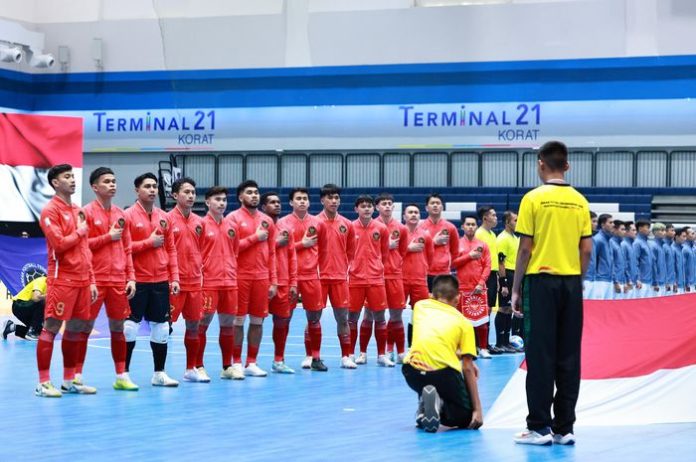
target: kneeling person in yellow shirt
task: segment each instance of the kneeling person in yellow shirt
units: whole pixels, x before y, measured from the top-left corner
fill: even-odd
[[[413,344],[404,361],[402,372],[409,387],[419,394],[419,405],[416,418],[416,425],[428,432],[436,432],[441,424],[448,427],[478,429],[483,423],[482,412],[477,383],[479,371],[474,362],[476,358],[476,348],[473,328],[470,322],[458,311],[459,285],[455,276],[444,275],[434,278],[432,292],[432,298],[418,302],[413,309]]]

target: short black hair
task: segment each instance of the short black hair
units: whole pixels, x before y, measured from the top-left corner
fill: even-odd
[[[477,213],[478,217],[482,220],[484,216],[488,214],[491,210],[494,210],[494,207],[489,205],[486,205],[482,206],[477,209]]]
[[[615,220],[614,223],[614,228],[618,230],[621,226],[625,226],[625,222],[624,222],[620,220]]]
[[[340,196],[341,192],[341,191],[340,187],[335,184],[330,183],[323,185],[320,191],[320,198],[323,198],[329,195],[334,195],[336,194]]]
[[[375,199],[375,204],[377,205],[381,203],[379,202],[386,201],[390,201],[394,202],[394,198],[392,194],[387,192],[380,192]]]
[[[564,171],[568,161],[568,150],[565,144],[559,141],[549,141],[540,147],[538,157],[551,171],[558,172]]]
[[[409,207],[416,207],[420,212],[420,208],[418,204],[416,203],[410,203],[406,205],[405,205],[403,209],[404,211]]]
[[[601,214],[598,218],[598,224],[600,227],[604,225],[612,216],[611,214]]]
[[[475,215],[471,214],[467,214],[467,215],[463,217],[462,224],[463,225],[467,219],[473,219],[475,223],[479,224],[478,223],[478,219]]]
[[[631,225],[634,225],[634,222],[632,221],[624,221],[623,224],[625,225],[626,229],[629,229]]]
[[[307,188],[303,187],[296,187],[291,189],[289,193],[288,198],[291,202],[294,198],[295,193],[302,193],[307,194],[308,198],[309,196],[309,191]],[[262,204],[266,203],[262,201]]]
[[[635,224],[636,224],[636,228],[639,229],[644,227],[648,227],[648,229],[651,225],[649,221],[645,220],[637,220]]]
[[[434,278],[432,286],[432,295],[434,299],[454,300],[458,294],[459,284],[457,278],[451,275],[439,275]]]
[[[52,167],[48,170],[47,177],[49,183],[51,187],[55,189],[52,184],[52,180],[57,178],[60,174],[74,170],[70,164],[59,164]]]
[[[151,179],[158,183],[157,177],[152,173],[151,172],[147,172],[140,175],[134,179],[134,187],[139,188],[146,179]]]
[[[691,227],[686,226],[681,228],[680,227],[677,231],[676,229],[676,236],[680,236],[682,234],[687,233],[690,228]]]
[[[89,182],[90,180],[90,185],[92,185],[96,184],[101,176],[109,174],[114,175],[114,174],[113,170],[107,167],[98,167],[90,173]]]
[[[440,200],[444,207],[445,202],[442,198],[440,194],[436,192],[432,192],[434,193],[430,193],[426,198],[425,203],[426,207],[429,204],[430,200],[435,198],[436,199]]]
[[[228,195],[228,189],[222,186],[213,186],[207,190],[205,194],[205,198],[206,200],[213,196],[217,195],[222,194]]]
[[[665,228],[666,230],[671,228],[674,229],[675,229],[675,228],[674,224],[670,223],[665,223]]]
[[[268,191],[261,195],[260,199],[260,203],[262,206],[267,204],[270,197],[273,196],[277,196],[280,200],[280,195],[278,192],[274,191]],[[297,189],[302,189],[300,188],[294,188]],[[291,198],[292,200],[292,195]]]
[[[191,185],[194,189],[196,188],[196,184],[194,180],[188,177],[183,177],[176,180],[172,183],[171,190],[172,193],[178,193],[183,185],[187,183]]]
[[[357,208],[360,204],[365,203],[369,203],[369,204],[374,206],[374,200],[371,195],[364,194],[360,194],[356,199],[354,204]]]
[[[503,215],[505,224],[509,223],[513,216],[518,214],[517,213],[517,212],[510,210],[506,210]]]
[[[246,189],[252,187],[257,189],[258,190],[259,188],[257,183],[253,180],[246,180],[242,182],[237,186],[236,193],[237,197]]]
[[[597,218],[597,214],[595,212],[591,211],[589,212],[590,216],[591,219],[596,218]]]

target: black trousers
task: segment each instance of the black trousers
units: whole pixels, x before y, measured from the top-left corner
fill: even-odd
[[[573,431],[573,425],[576,419],[575,410],[580,384],[581,344],[583,320],[582,281],[580,276],[557,276],[545,274],[527,276],[525,283],[525,293],[527,300],[524,307],[525,320],[527,373],[526,386],[528,410],[527,425],[529,429],[546,433],[550,427],[556,433],[565,434]],[[550,414],[553,406],[553,420]],[[554,384],[557,392],[554,397]]]
[[[24,325],[16,325],[15,335],[24,339],[29,329],[31,329],[38,334],[40,333],[43,327],[44,317],[44,309],[45,303],[43,300],[38,302],[30,301],[15,300],[12,304],[12,312]]]
[[[405,363],[402,368],[402,372],[409,387],[421,396],[423,388],[428,385],[434,385],[442,401],[442,407],[440,411],[440,421],[443,426],[467,428],[471,421],[473,408],[468,390],[461,372],[448,368],[429,372],[421,371]]]
[[[496,305],[497,298],[498,292],[498,272],[492,270],[486,283],[487,287],[487,300],[489,308],[489,314],[491,309]]]

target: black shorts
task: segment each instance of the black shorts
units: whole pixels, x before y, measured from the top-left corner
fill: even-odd
[[[499,291],[499,307],[510,307],[511,303],[512,287],[514,279],[514,270],[506,270],[506,279],[507,281],[505,285],[508,289],[508,296],[503,296],[501,291]],[[502,290],[502,284],[500,288]]]
[[[487,300],[489,308],[493,308],[496,304],[498,292],[498,272],[492,270],[486,283],[487,287]]]
[[[161,323],[168,322],[170,318],[169,287],[169,282],[145,283],[137,282],[135,296],[129,301],[131,313],[128,319],[135,322],[139,323],[143,318],[147,321]]]

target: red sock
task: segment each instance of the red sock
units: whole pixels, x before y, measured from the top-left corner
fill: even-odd
[[[123,374],[125,371],[125,363],[127,351],[127,348],[125,340],[125,336],[123,332],[117,332],[111,331],[111,348],[112,358],[114,362],[116,374]]]
[[[259,345],[253,346],[249,343],[247,346],[247,359],[246,366],[247,366],[252,363],[256,363],[259,349]]]
[[[375,336],[377,345],[378,355],[384,355],[385,353],[387,338],[387,324],[386,320],[381,322],[375,322]]]
[[[204,354],[206,346],[207,340],[207,335],[208,325],[199,324],[198,331],[198,346],[195,364],[196,367],[203,367],[204,363]]]
[[[306,356],[311,356],[312,352],[311,339],[308,328],[308,326],[306,326],[304,333],[304,341]]]
[[[311,341],[311,354],[313,359],[320,359],[320,353],[322,337],[322,333],[321,324],[318,322],[314,323],[310,323],[308,328]]]
[[[405,337],[404,326],[402,321],[394,321],[396,322],[389,321],[388,328],[390,332],[395,346],[398,354],[402,354],[405,349]]]
[[[200,342],[201,334],[199,330],[193,330],[185,329],[184,342],[186,353],[186,369],[192,369],[196,367],[199,358]],[[203,364],[203,358],[201,354],[200,361],[201,359],[201,367]],[[205,337],[205,331],[201,336]]]
[[[64,371],[64,381],[70,381],[74,379],[76,357],[79,352],[80,340],[79,332],[65,331],[62,340],[62,348]]]
[[[350,354],[354,354],[358,336],[358,330],[357,321],[349,321],[350,333]]]
[[[338,336],[341,349],[341,353],[342,357],[348,357],[351,353],[351,337],[350,333],[346,334],[339,334]]]
[[[366,353],[367,348],[372,335],[372,327],[373,321],[370,321],[363,319],[360,326],[360,337],[359,341],[360,345],[360,353]]]
[[[478,340],[479,348],[484,349],[488,349],[488,324],[483,324],[483,325],[475,327],[475,334]]]
[[[284,355],[289,328],[290,318],[274,318],[272,336],[274,344],[274,361],[279,362],[284,360]]]
[[[78,332],[78,341],[79,345],[76,351],[75,366],[75,374],[82,374],[83,366],[85,361],[88,344],[89,334],[84,332]]]
[[[39,372],[39,381],[42,383],[50,380],[50,366],[55,338],[55,334],[44,329],[43,329],[40,334],[37,344],[37,364]]]
[[[241,364],[242,356],[242,344],[236,344],[236,341],[235,344],[233,348],[233,363],[237,364]]]
[[[222,357],[222,361],[223,369],[231,366],[234,347],[234,327],[222,327],[221,325],[220,330],[219,343],[221,351]]]

